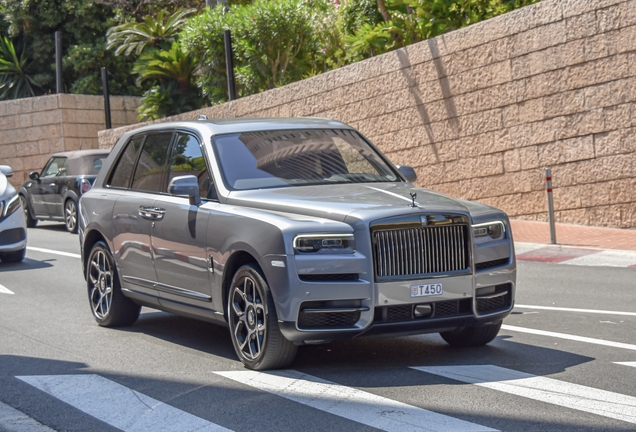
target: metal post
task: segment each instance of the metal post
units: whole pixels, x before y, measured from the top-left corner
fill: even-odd
[[[546,182],[546,186],[548,205],[549,218],[550,232],[551,244],[556,244],[556,235],[554,215],[553,197],[552,190],[552,184],[551,169],[546,167],[545,172]]]
[[[228,87],[228,91],[229,101],[236,100],[235,81],[233,66],[233,56],[230,30],[225,30],[224,33],[225,50],[226,60],[226,71]]]
[[[64,93],[63,85],[62,62],[62,45],[61,32],[56,30],[55,35],[55,43],[56,65],[56,93]]]
[[[111,129],[112,127],[111,117],[110,102],[110,97],[109,93],[108,84],[107,70],[104,66],[101,69],[101,75],[103,88],[104,104],[105,117],[106,129]]]

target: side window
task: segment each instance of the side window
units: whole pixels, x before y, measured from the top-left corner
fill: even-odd
[[[166,164],[168,157],[168,152],[173,133],[156,134],[148,135],[144,144],[134,176],[132,185],[132,189],[141,191],[156,192],[161,192],[162,188],[162,183],[166,169]]]
[[[200,193],[202,198],[217,199],[216,192],[214,185],[210,183],[210,178],[198,139],[191,135],[185,134],[179,134],[176,142],[173,148],[170,163],[168,183],[175,177],[186,175],[193,175],[197,177],[199,183]]]
[[[113,187],[118,187],[127,188],[129,184],[137,157],[138,152],[141,147],[144,136],[133,138],[127,145],[116,164],[114,169],[107,184]]]
[[[63,157],[54,157],[49,160],[42,173],[41,177],[46,177],[65,176],[67,171],[67,158]]]

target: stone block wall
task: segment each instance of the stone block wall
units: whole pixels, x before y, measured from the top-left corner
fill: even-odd
[[[482,202],[504,209],[512,217],[539,220],[548,219],[543,168],[552,167],[556,217],[559,222],[636,228],[636,0],[544,0],[536,4],[427,41],[280,88],[220,105],[177,116],[171,119],[195,119],[200,113],[212,117],[269,116],[316,116],[333,118],[353,125],[378,146],[395,162],[414,166],[418,175],[417,184],[458,197]],[[100,132],[100,147],[111,147],[124,129]]]
[[[62,94],[45,96],[0,102],[0,164],[10,165],[14,171],[14,175],[10,180],[13,185],[18,185],[25,181],[30,171],[40,171],[53,152],[98,148],[98,131],[103,130],[105,126],[104,101],[102,96]],[[133,97],[112,96],[110,101],[111,105],[111,119],[114,127],[135,123],[137,116],[136,109],[139,105],[139,98]]]

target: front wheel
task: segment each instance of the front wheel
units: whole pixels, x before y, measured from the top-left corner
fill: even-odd
[[[231,337],[236,353],[241,361],[247,368],[255,370],[262,370],[282,368],[288,366],[293,360],[297,351],[297,346],[285,338],[280,331],[274,303],[266,281],[259,271],[255,266],[249,264],[241,267],[234,276],[229,290],[227,311]]]
[[[479,327],[465,327],[457,329],[453,331],[445,332],[440,332],[441,337],[450,345],[456,347],[472,347],[486,345],[496,338],[503,322],[500,322]]]
[[[32,217],[30,212],[29,209],[26,197],[22,195],[20,195],[20,199],[21,203],[24,213],[26,221],[26,224],[28,228],[32,228],[36,226],[38,222],[37,220]]]
[[[64,212],[65,222],[66,228],[68,232],[73,233],[77,233],[77,222],[78,218],[77,211],[77,205],[72,199],[68,199],[65,204]]]
[[[98,324],[105,327],[127,326],[132,324],[138,319],[141,307],[123,295],[113,258],[106,244],[100,241],[95,244],[91,250],[87,265],[87,281],[88,295],[92,313]]]

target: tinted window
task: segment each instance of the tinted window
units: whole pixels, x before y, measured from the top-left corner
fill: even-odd
[[[202,152],[199,141],[194,136],[185,134],[179,134],[172,151],[169,170],[168,185],[172,178],[185,175],[194,175],[198,179],[201,197],[206,198],[216,199],[216,193],[213,185],[211,184],[209,175]]]
[[[41,177],[46,177],[63,176],[67,175],[67,157],[54,157],[49,160],[42,173]]]
[[[251,132],[223,135],[213,138],[224,179],[230,189],[254,189],[274,187],[327,184],[383,182],[393,182],[399,179],[379,155],[357,132],[350,130],[333,130],[296,130]]]
[[[140,148],[143,141],[143,137],[134,137],[127,145],[124,151],[116,164],[109,181],[108,185],[115,187],[121,187],[125,188],[128,187],[132,173],[137,157]]]
[[[143,191],[158,192],[162,192],[162,183],[166,170],[166,162],[168,158],[168,152],[172,136],[171,132],[164,134],[158,134],[148,135],[144,144],[133,179],[132,189]]]

